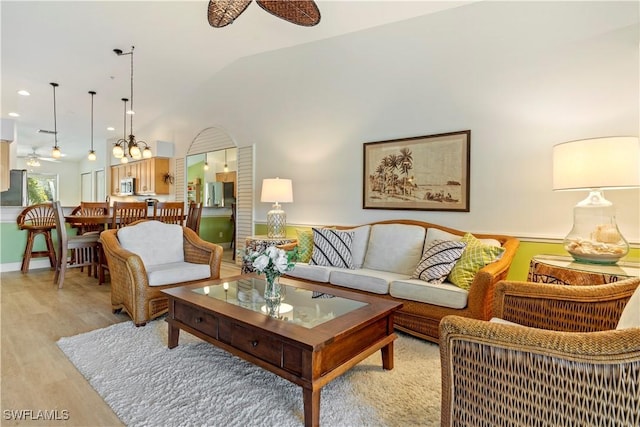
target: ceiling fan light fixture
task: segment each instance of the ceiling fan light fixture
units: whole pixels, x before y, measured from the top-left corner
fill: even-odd
[[[244,12],[251,2],[251,0],[210,0],[208,6],[208,13],[207,15],[209,24],[213,27],[220,28],[233,23],[238,16]]]
[[[314,0],[257,0],[258,5],[264,10],[275,16],[297,25],[308,27],[317,25],[320,21],[320,12]]]

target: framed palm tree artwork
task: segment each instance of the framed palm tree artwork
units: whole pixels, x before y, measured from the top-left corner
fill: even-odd
[[[470,130],[392,140],[365,143],[363,157],[364,161],[363,176],[363,209],[435,210],[440,211],[469,211],[470,168]]]

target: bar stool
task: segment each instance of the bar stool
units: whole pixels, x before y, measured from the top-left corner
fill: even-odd
[[[55,218],[52,203],[43,203],[30,206],[24,209],[16,219],[19,230],[27,230],[27,240],[21,268],[21,272],[24,274],[28,272],[31,258],[42,257],[48,257],[50,262],[51,268],[54,269],[56,262],[56,256],[51,234],[51,230],[55,228]],[[43,235],[47,249],[46,251],[34,251],[33,248],[36,235]]]

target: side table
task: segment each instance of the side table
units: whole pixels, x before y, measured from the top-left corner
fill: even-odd
[[[534,282],[567,285],[589,285],[610,283],[629,278],[640,276],[640,261],[620,261],[616,264],[610,265],[594,264],[590,264],[575,262],[573,258],[569,256],[553,255],[538,255],[531,258],[527,281]]]
[[[268,247],[288,244],[297,242],[297,238],[270,238],[265,235],[257,235],[255,236],[248,236],[245,241],[245,250],[255,252],[255,251],[262,252]],[[242,266],[242,273],[248,273],[254,271],[251,264],[243,259]]]

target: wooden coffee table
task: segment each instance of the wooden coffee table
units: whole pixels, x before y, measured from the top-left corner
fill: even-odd
[[[393,341],[398,337],[394,332],[394,312],[402,307],[402,303],[349,291],[326,288],[321,285],[287,278],[280,279],[285,295],[278,318],[265,315],[262,297],[265,281],[252,273],[162,291],[169,297],[168,334],[168,348],[176,348],[181,329],[302,387],[303,395],[305,426],[318,426],[321,388],[375,352],[381,350],[383,369],[393,369]]]

